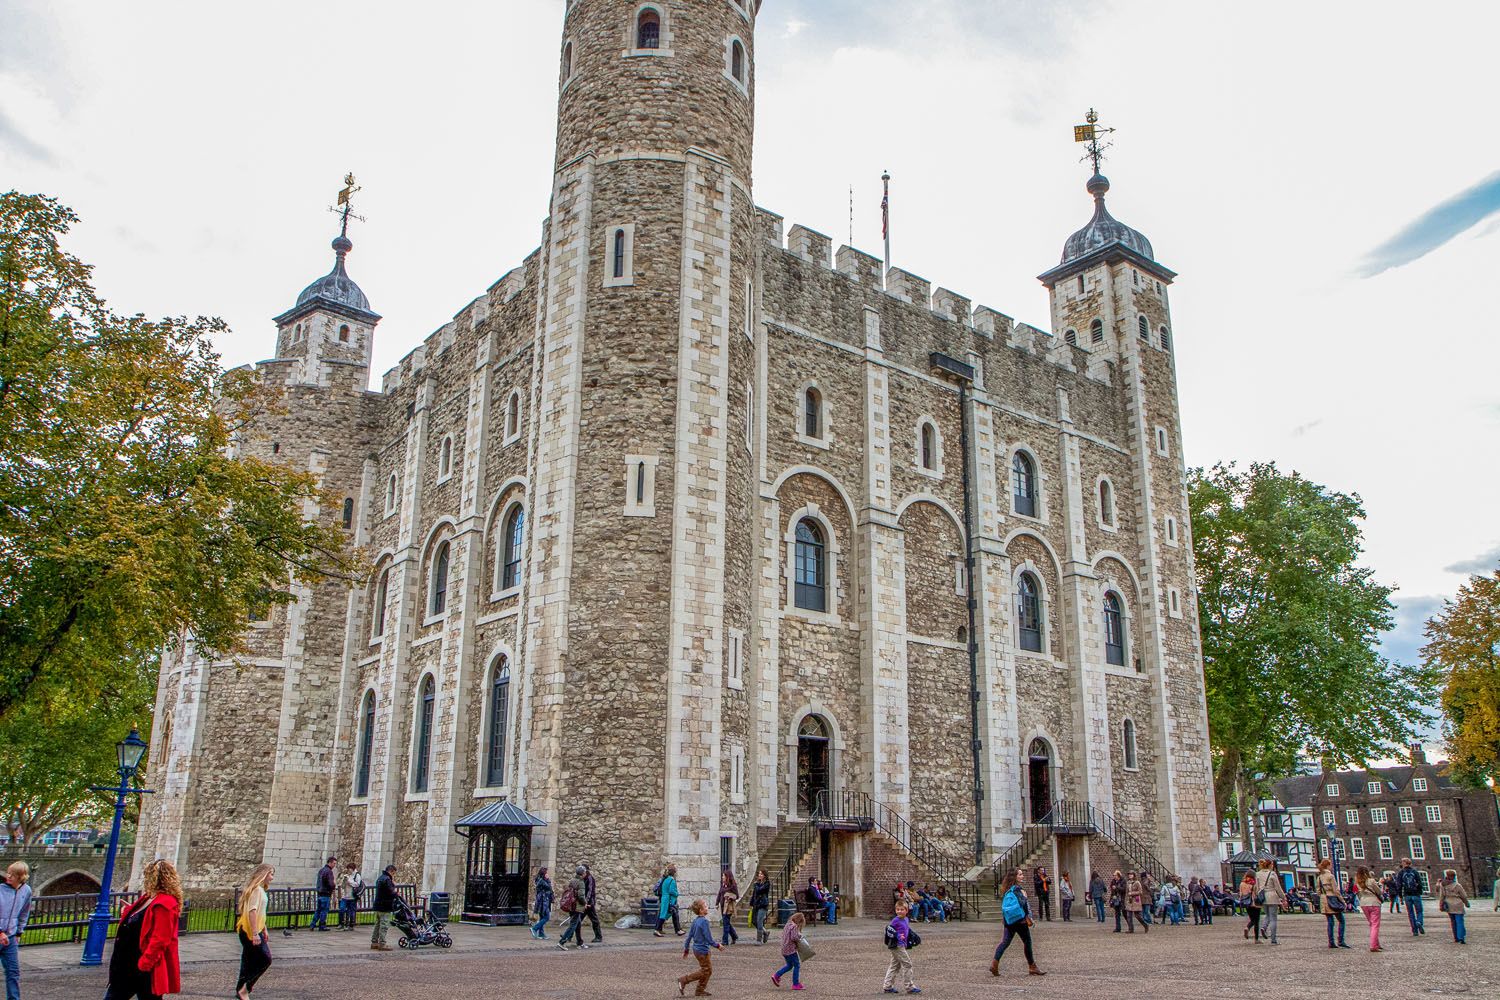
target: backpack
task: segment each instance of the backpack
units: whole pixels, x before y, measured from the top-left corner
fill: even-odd
[[[357,903],[361,898],[367,885],[362,880],[355,883],[352,888],[352,897]]]
[[[889,925],[885,928],[884,939],[885,948],[893,950],[897,948],[899,944],[899,937],[893,926]]]
[[[571,882],[565,890],[560,902],[560,909],[565,913],[571,914],[576,910],[577,898],[575,890]]]
[[[1006,923],[1016,923],[1026,918],[1027,914],[1026,906],[1022,901],[1017,888],[1013,887],[1006,894],[1003,901],[1002,914]]]

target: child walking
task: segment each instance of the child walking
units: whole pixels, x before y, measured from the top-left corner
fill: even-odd
[[[915,984],[909,948],[919,942],[910,927],[908,919],[909,907],[905,902],[895,903],[895,914],[886,931],[886,943],[892,955],[884,981],[884,993],[895,994],[900,992],[895,986],[898,975],[904,978],[907,994],[919,994],[923,991]]]
[[[712,975],[711,950],[722,950],[722,945],[715,943],[712,930],[707,915],[709,906],[703,899],[696,899],[689,908],[695,916],[685,941],[683,956],[687,958],[691,951],[700,966],[697,971],[679,978],[679,995],[685,995],[685,988],[688,983],[696,982],[695,996],[709,996],[707,985]]]
[[[774,986],[780,987],[782,976],[789,972],[792,974],[792,990],[805,989],[800,982],[800,966],[801,962],[798,946],[802,939],[802,929],[805,923],[805,915],[799,912],[791,915],[783,931],[781,942],[781,951],[785,964],[771,977]]]

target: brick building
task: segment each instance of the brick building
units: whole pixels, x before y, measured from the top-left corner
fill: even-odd
[[[287,408],[243,433],[235,447],[314,471],[345,498],[331,516],[375,557],[364,585],[310,587],[250,629],[251,655],[234,665],[187,651],[163,664],[151,754],[159,793],[146,802],[136,859],[175,858],[192,886],[227,886],[264,857],[297,882],[330,851],[372,870],[392,859],[425,888],[463,891],[464,842],[453,822],[489,801],[510,800],[542,818],[531,861],[558,866],[592,858],[611,908],[626,909],[670,858],[687,893],[708,891],[724,861],[746,878],[759,860],[810,857],[853,898],[913,840],[861,827],[824,829],[807,855],[797,837],[821,802],[852,802],[917,831],[962,870],[1009,847],[1060,799],[1092,805],[1183,876],[1215,873],[1214,809],[1168,294],[1173,278],[1144,236],[1109,215],[1104,177],[1089,179],[1093,217],[1040,279],[1050,294],[1054,333],[1033,328],[758,208],[751,199],[755,16],[750,0],[571,0],[561,28],[555,182],[539,248],[420,343],[370,392],[369,364],[378,315],[345,270],[351,242],[335,240],[336,264],[276,320],[275,354],[256,371],[285,392]],[[1086,872],[1088,846],[1073,837],[1047,858]]]
[[[1420,744],[1410,747],[1410,763],[1395,767],[1321,773],[1310,798],[1318,835],[1318,857],[1330,857],[1329,825],[1333,824],[1333,848],[1345,866],[1367,865],[1379,875],[1396,869],[1403,858],[1410,858],[1427,891],[1434,887],[1444,870],[1452,868],[1471,895],[1489,894],[1495,875],[1494,861],[1500,853],[1500,810],[1493,790],[1459,787],[1448,777],[1446,763],[1430,764]]]

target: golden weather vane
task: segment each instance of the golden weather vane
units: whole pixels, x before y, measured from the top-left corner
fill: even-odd
[[[347,227],[350,219],[363,222],[367,220],[362,216],[353,214],[352,203],[354,194],[363,189],[355,183],[355,175],[350,171],[344,178],[344,187],[337,193],[337,205],[328,209],[341,217],[341,236],[347,237]]]
[[[1081,161],[1092,161],[1094,173],[1098,175],[1100,162],[1105,158],[1104,153],[1113,143],[1108,141],[1101,142],[1101,137],[1112,133],[1116,130],[1111,127],[1103,127],[1098,125],[1099,116],[1095,110],[1090,108],[1085,118],[1086,124],[1074,126],[1074,141],[1088,143],[1088,150]]]

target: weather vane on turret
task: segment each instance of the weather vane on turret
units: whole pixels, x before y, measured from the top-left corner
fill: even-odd
[[[356,185],[354,176],[352,172],[345,174],[344,187],[337,193],[337,207],[330,207],[328,211],[341,215],[341,231],[340,236],[347,239],[347,231],[348,223],[351,218],[361,222],[367,221],[363,216],[353,214],[352,206],[353,195],[362,189]]]
[[[1074,126],[1074,141],[1088,143],[1087,151],[1080,162],[1091,161],[1095,175],[1100,173],[1100,164],[1104,157],[1104,152],[1113,145],[1111,141],[1101,141],[1101,136],[1113,133],[1115,129],[1111,127],[1102,127],[1097,124],[1099,116],[1091,107],[1086,116],[1086,124]]]

